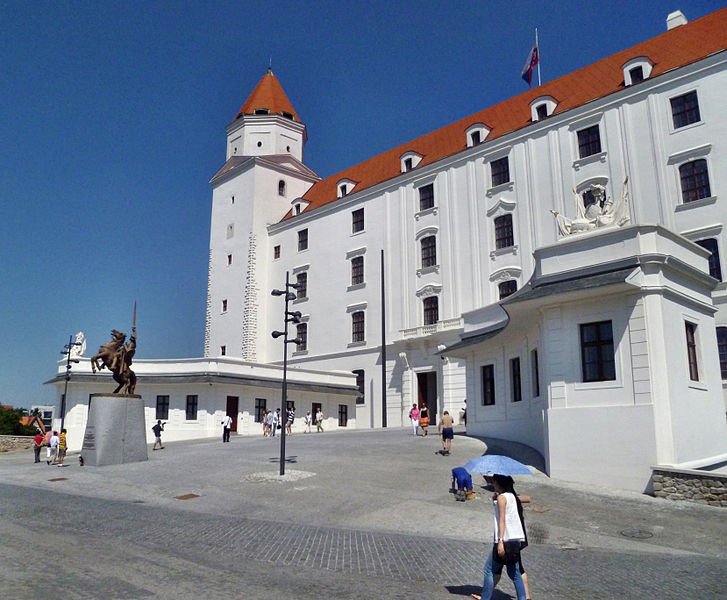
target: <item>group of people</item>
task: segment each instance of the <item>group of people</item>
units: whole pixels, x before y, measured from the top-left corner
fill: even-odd
[[[275,437],[277,430],[281,430],[284,424],[286,435],[292,435],[292,429],[295,419],[295,406],[288,407],[285,423],[283,422],[280,409],[270,410],[265,410],[262,420],[263,432],[263,437]],[[314,422],[318,432],[324,432],[323,425],[325,417],[321,409],[318,409],[314,416],[309,410],[304,417],[305,428],[303,433],[311,433]],[[223,442],[225,433],[226,433],[229,441],[229,432],[225,432],[223,432]]]
[[[430,423],[429,410],[426,402],[422,402],[420,406],[414,404],[409,412],[409,417],[411,421],[414,436],[419,436],[419,428],[422,432],[422,436],[428,436],[428,428]],[[441,434],[442,442],[442,449],[438,452],[442,455],[445,456],[450,454],[452,442],[454,435],[454,418],[445,410],[439,420],[438,426],[438,430]]]
[[[40,431],[33,437],[34,463],[41,463],[40,455],[43,447],[46,447],[46,463],[49,465],[54,464],[58,466],[64,466],[64,462],[67,450],[67,431],[64,427],[59,435],[57,431],[50,431],[46,432],[45,437]]]

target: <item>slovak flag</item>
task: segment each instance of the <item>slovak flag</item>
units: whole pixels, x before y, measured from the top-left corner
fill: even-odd
[[[521,77],[530,85],[532,80],[532,75],[534,68],[538,65],[539,61],[539,56],[538,49],[537,45],[531,49],[521,73]]]

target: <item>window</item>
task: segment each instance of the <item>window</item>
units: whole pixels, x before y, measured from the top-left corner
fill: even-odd
[[[511,398],[512,402],[518,402],[522,400],[521,385],[520,358],[517,357],[510,360],[510,366]]]
[[[278,192],[279,196],[285,196],[286,194],[286,184],[284,180],[280,180],[278,183]]]
[[[227,313],[228,305],[228,301],[225,299],[223,299],[221,305],[221,312],[225,313],[226,311]]]
[[[227,265],[230,266],[233,264],[233,256],[232,254],[228,254],[227,257]]]
[[[233,194],[231,197],[231,204],[235,205],[235,197]]]
[[[504,184],[510,182],[509,165],[509,160],[507,156],[490,162],[491,172],[492,187]]]
[[[717,327],[716,329],[718,348],[721,376],[722,380],[727,380],[727,327]]]
[[[364,256],[358,256],[351,259],[351,285],[356,285],[364,283]]]
[[[584,382],[589,382],[615,380],[615,362],[612,327],[611,321],[598,322],[580,325],[580,335],[582,366],[582,376]]]
[[[584,209],[588,209],[589,206],[594,205],[598,205],[598,208],[603,208],[606,198],[605,193],[597,192],[592,187],[582,193],[583,203]]]
[[[296,275],[297,295],[297,299],[302,299],[307,298],[307,272],[303,272]]]
[[[722,277],[718,244],[717,240],[713,238],[710,239],[700,240],[695,243],[709,251],[711,255],[709,258],[709,272],[710,276],[722,282]]]
[[[513,294],[517,289],[517,282],[514,280],[510,280],[503,282],[498,285],[499,295],[499,299],[501,300]]]
[[[341,184],[339,187],[339,197],[342,197],[347,195],[348,191],[348,186],[345,184]]]
[[[220,346],[220,356],[226,356],[226,347],[227,346],[224,345]]]
[[[532,381],[532,392],[534,397],[539,397],[540,395],[539,373],[538,354],[537,348],[531,351],[531,359]]]
[[[363,311],[357,311],[352,314],[352,343],[365,342],[365,315]]]
[[[186,395],[186,420],[197,420],[198,400],[198,395]]]
[[[711,193],[706,159],[699,159],[682,164],[679,169],[683,203],[686,203],[701,199],[710,197]]]
[[[548,108],[546,103],[542,103],[544,104],[539,104],[536,108],[537,121],[538,120],[542,120],[547,118],[548,116]]]
[[[364,231],[364,227],[365,223],[364,218],[364,209],[362,208],[352,212],[352,233],[356,233]]]
[[[255,398],[255,412],[254,423],[262,423],[263,421],[266,409],[266,399],[260,398]]]
[[[169,395],[156,395],[156,409],[155,418],[158,420],[164,420],[168,419],[169,409]]]
[[[645,80],[643,68],[642,66],[636,66],[629,70],[631,81],[632,85],[639,83]]]
[[[438,296],[431,296],[423,299],[423,303],[424,325],[431,325],[436,324],[439,319],[438,308]]]
[[[344,404],[340,404],[338,408],[338,427],[347,427],[348,415],[347,417],[348,407]]]
[[[473,146],[476,145],[480,144],[482,141],[481,131],[477,130],[476,131],[472,131],[470,134],[471,142]]]
[[[699,121],[701,120],[698,99],[696,90],[689,93],[670,99],[674,129],[677,129]]]
[[[420,211],[428,210],[434,207],[434,188],[433,184],[429,184],[419,188],[419,197]]]
[[[226,238],[229,239],[233,237],[234,235],[234,224],[228,224],[226,230]]]
[[[303,251],[308,249],[308,229],[305,229],[298,231],[298,252]]]
[[[507,214],[494,219],[495,231],[495,241],[496,249],[508,248],[509,247],[514,246],[514,238],[512,220],[512,214]]]
[[[427,236],[422,239],[420,243],[421,245],[421,267],[424,268],[436,266],[437,262],[436,249],[436,236]]]
[[[413,163],[412,158],[406,158],[404,161],[404,171],[411,171],[413,168]]]
[[[356,399],[356,405],[365,404],[365,370],[361,369],[351,371],[356,375],[356,384],[358,388],[359,395]]]
[[[494,365],[490,364],[491,365],[485,365],[481,367],[482,391],[482,406],[490,406],[495,404],[495,390],[494,369]]]
[[[601,152],[600,130],[598,125],[594,125],[577,132],[579,151],[579,158],[584,158]]]
[[[689,376],[691,381],[699,381],[698,363],[697,356],[696,331],[697,325],[687,321],[685,324],[686,342],[687,348],[687,353],[689,368]]]
[[[307,323],[301,323],[296,325],[296,338],[301,341],[296,345],[296,351],[300,352],[307,351]]]
[[[274,259],[279,259],[281,254],[281,247],[280,245],[276,245],[275,247],[274,245],[273,251]]]
[[[295,215],[299,215],[301,212],[301,205],[298,203],[294,205],[294,213]]]

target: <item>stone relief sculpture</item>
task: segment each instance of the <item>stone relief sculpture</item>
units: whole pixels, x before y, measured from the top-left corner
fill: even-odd
[[[111,340],[100,347],[98,352],[91,359],[92,372],[100,371],[106,368],[112,372],[113,379],[119,384],[112,394],[134,394],[136,382],[136,374],[130,369],[136,346],[136,306],[135,304],[132,331],[128,341],[126,341],[126,334],[115,329],[111,330]]]
[[[606,198],[606,191],[604,186],[597,184],[592,185],[589,189],[592,193],[594,202],[586,207],[580,194],[573,190],[576,208],[576,215],[575,219],[570,219],[554,210],[549,211],[555,216],[559,232],[561,237],[587,232],[595,229],[623,225],[630,222],[630,213],[628,203],[628,176],[624,181],[621,197],[614,202],[611,197]]]

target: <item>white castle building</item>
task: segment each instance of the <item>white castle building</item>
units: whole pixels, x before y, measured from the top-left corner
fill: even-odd
[[[220,415],[232,413],[238,432],[256,431],[261,406],[274,407],[284,345],[269,334],[282,326],[283,301],[270,293],[289,279],[297,286],[291,310],[300,311],[300,322],[290,327],[301,343],[289,348],[291,372],[298,373],[298,391],[290,392],[299,416],[319,403],[333,427],[405,426],[411,404],[426,402],[434,416],[467,408],[467,433],[516,440],[542,452],[549,474],[567,479],[618,483],[619,487],[645,490],[653,464],[696,468],[727,460],[725,397],[727,385],[727,285],[722,282],[727,239],[727,121],[721,108],[727,87],[727,9],[688,23],[680,12],[670,14],[663,34],[322,179],[303,164],[307,129],[273,73],[268,70],[226,130],[226,162],[212,178],[212,208],[204,358],[185,361],[135,361],[140,393],[147,399],[149,424],[167,407],[171,439],[218,435]],[[82,358],[68,393],[68,422],[83,427],[88,395],[106,380],[91,375]],[[62,393],[64,365],[54,381]]]

